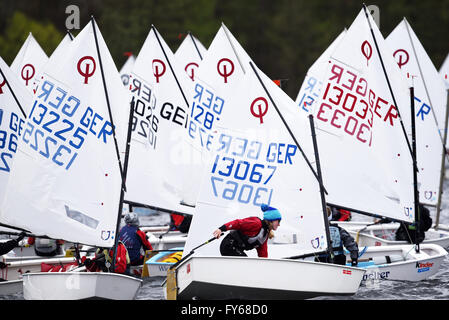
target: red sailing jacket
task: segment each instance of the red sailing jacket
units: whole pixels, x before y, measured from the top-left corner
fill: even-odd
[[[227,230],[239,230],[245,235],[249,237],[254,237],[258,235],[261,230],[262,226],[262,220],[257,217],[249,217],[242,219],[237,219],[224,224]],[[259,257],[268,257],[267,243],[268,237],[267,237],[263,244],[256,248]]]

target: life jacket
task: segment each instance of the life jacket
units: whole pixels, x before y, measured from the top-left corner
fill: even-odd
[[[97,251],[97,255],[101,253],[103,253],[105,258],[105,261],[109,262],[112,266],[112,256],[109,254],[111,250],[112,255],[114,249],[109,250],[107,249],[103,249],[101,252],[98,248]],[[127,250],[126,247],[122,241],[120,241],[119,240],[118,245],[120,245],[120,243],[124,246],[126,253],[126,264],[129,265],[131,261]]]
[[[338,227],[334,226],[330,225],[332,226],[329,226],[330,235],[332,247],[334,254],[334,255],[338,255],[343,254],[343,246],[340,234],[340,231]]]
[[[260,230],[256,235],[251,237],[243,234],[240,230],[231,230],[230,233],[234,239],[236,239],[240,246],[241,247],[245,250],[250,250],[258,247],[265,243],[269,235],[268,229],[268,225],[262,220],[261,219],[262,226]]]
[[[128,252],[129,257],[130,261],[135,261],[139,259],[144,253],[142,249],[142,245],[141,240],[137,234],[138,226],[125,225],[120,231],[120,235],[119,239],[125,246]]]

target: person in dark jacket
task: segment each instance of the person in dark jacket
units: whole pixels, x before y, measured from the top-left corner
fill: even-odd
[[[94,259],[83,257],[81,261],[85,265],[87,270],[91,272],[111,272],[112,261],[114,253],[114,247],[109,250],[102,248],[97,248]],[[114,271],[115,273],[126,274],[130,274],[129,268],[130,264],[129,256],[126,248],[123,243],[119,240],[118,244],[116,256],[116,261]]]
[[[213,232],[213,234],[218,240],[224,231],[230,230],[229,234],[222,240],[220,247],[220,253],[224,256],[247,256],[244,251],[249,250],[256,249],[259,257],[268,257],[267,243],[268,239],[273,237],[273,230],[275,230],[279,227],[281,219],[282,219],[281,214],[276,208],[270,207],[267,205],[262,205],[261,209],[263,212],[263,219],[256,217],[250,217],[242,219],[237,219],[224,224]]]
[[[146,249],[147,250],[154,250],[150,242],[149,242],[145,233],[139,229],[139,220],[137,214],[133,212],[130,212],[125,215],[125,221],[126,225],[120,230],[119,236],[119,240],[122,241],[128,251],[131,266],[134,266],[143,264]]]
[[[429,230],[432,224],[432,218],[430,217],[430,213],[428,209],[421,204],[419,204],[420,227],[418,231],[415,224],[406,225],[405,223],[401,223],[399,228],[397,230],[395,236],[395,240],[403,240],[407,241],[412,244],[417,243],[421,243],[425,238],[425,231]]]
[[[16,247],[17,247],[20,241],[26,236],[26,232],[21,232],[16,239],[12,239],[8,241],[4,242],[0,242],[0,256],[5,255]],[[3,269],[7,267],[7,266],[4,262],[0,261],[0,269]],[[0,278],[0,282],[5,280]]]
[[[346,265],[346,257],[344,253],[344,247],[350,252],[351,264],[353,266],[357,266],[358,260],[358,252],[359,254],[358,246],[354,239],[346,230],[342,228],[337,225],[330,224],[329,226],[332,248],[334,255],[333,263],[342,265]],[[330,256],[327,254],[322,254],[315,258],[315,261],[320,262],[332,263]],[[328,206],[327,211],[329,220],[332,220],[332,215],[331,210]]]

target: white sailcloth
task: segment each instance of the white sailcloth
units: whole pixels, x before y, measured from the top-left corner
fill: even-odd
[[[132,54],[131,54],[126,61],[120,70],[120,75],[124,86],[128,86],[129,82],[129,77],[132,70],[134,66],[135,60],[136,59],[134,55]]]
[[[208,151],[215,138],[214,128],[220,123],[221,113],[227,102],[227,98],[236,91],[246,71],[243,63],[248,63],[251,59],[223,23],[203,58],[195,76],[192,90],[190,91],[191,101],[190,115],[187,127],[187,135],[186,140],[189,152],[186,156],[191,164],[183,184],[183,202],[195,205],[205,166],[208,162]]]
[[[446,85],[446,88],[449,89],[449,54],[448,54],[445,59],[441,67],[440,68],[439,73],[443,79]]]
[[[291,246],[297,254],[321,251],[327,248],[322,208],[318,182],[283,123],[271,101],[271,97],[287,121],[296,124],[297,131],[308,132],[306,145],[311,145],[310,128],[308,119],[300,117],[296,111],[294,102],[264,74],[256,68],[259,75],[270,95],[267,94],[248,62],[245,76],[240,82],[239,89],[228,96],[220,116],[220,121],[215,127],[218,132],[212,146],[212,160],[208,166],[203,178],[196,208],[185,247],[184,252],[189,253],[191,249],[200,244],[217,228],[226,222],[251,216],[263,217],[260,205],[266,203],[279,209],[282,214],[282,222],[276,234],[290,234],[295,241]],[[218,240],[196,250],[194,254],[205,256],[220,256]],[[270,247],[269,257],[280,257],[275,248]]]
[[[411,149],[408,148],[406,137],[401,127],[400,118],[388,86],[368,21],[372,27],[395,98],[405,128],[410,128],[410,106],[408,90],[390,51],[371,16],[366,17],[363,8],[342,39],[337,45],[330,57],[326,74],[324,79],[321,99],[314,109],[315,123],[318,129],[317,136],[323,174],[323,182],[329,194],[326,198],[328,203],[409,222],[414,221],[413,177]]]
[[[49,63],[35,95],[13,165],[7,190],[1,209],[1,219],[12,225],[20,227],[39,235],[97,246],[111,247],[114,242],[121,188],[121,174],[113,131],[114,126],[117,139],[125,141],[129,110],[129,104],[120,97],[126,95],[117,70],[99,30],[93,20],[80,32],[66,53],[64,62],[60,64]],[[104,85],[106,85],[111,113],[108,107]],[[95,35],[98,41],[99,55],[96,46]]]
[[[390,46],[393,56],[406,77],[409,78],[410,85],[414,87],[416,140],[418,173],[418,186],[420,202],[429,205],[436,205],[438,200],[441,163],[443,148],[443,137],[446,113],[447,95],[444,83],[422,45],[405,17],[402,22],[396,27],[386,39],[386,43]]]
[[[6,191],[7,183],[10,175],[10,171],[17,149],[17,145],[20,138],[24,131],[26,115],[32,100],[32,95],[10,69],[0,56],[0,147],[0,203]]]
[[[196,71],[200,64],[207,51],[203,44],[195,37],[189,32],[180,45],[175,53],[175,56],[178,60],[180,64],[191,80],[194,81]]]
[[[21,79],[29,91],[33,93],[37,86],[34,84],[34,80],[40,75],[48,60],[48,57],[39,44],[35,39],[31,33],[30,33],[15,58],[10,67],[13,72]]]
[[[344,29],[325,51],[321,55],[314,63],[309,69],[299,91],[295,101],[301,111],[305,111],[308,115],[310,111],[310,106],[315,103],[320,97],[323,84],[322,80],[324,76],[329,63],[329,58],[336,46],[346,34],[346,29]]]
[[[185,149],[184,140],[189,113],[189,104],[187,94],[190,90],[191,82],[187,75],[179,66],[172,52],[161,36],[153,26],[142,47],[136,59],[130,78],[130,92],[134,107],[134,112],[131,142],[125,199],[130,202],[155,207],[160,209],[185,213],[190,213],[193,208],[181,204],[182,197],[181,193],[183,177],[188,163],[183,154]]]

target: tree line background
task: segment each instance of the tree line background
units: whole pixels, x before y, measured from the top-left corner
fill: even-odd
[[[348,28],[362,8],[362,1],[350,0],[167,0],[0,0],[0,55],[10,66],[30,31],[49,57],[66,33],[66,6],[77,5],[80,10],[80,29],[88,23],[91,16],[95,17],[104,38],[119,70],[127,58],[123,53],[132,52],[137,55],[153,23],[174,53],[188,31],[195,35],[207,49],[223,21],[255,62],[271,79],[289,79],[284,89],[291,98],[295,99],[308,69],[344,28]],[[448,33],[449,29],[449,0],[375,0],[365,5],[377,5],[380,10],[380,30],[385,38],[406,17],[438,70],[449,51]],[[71,30],[75,36],[79,30]]]

